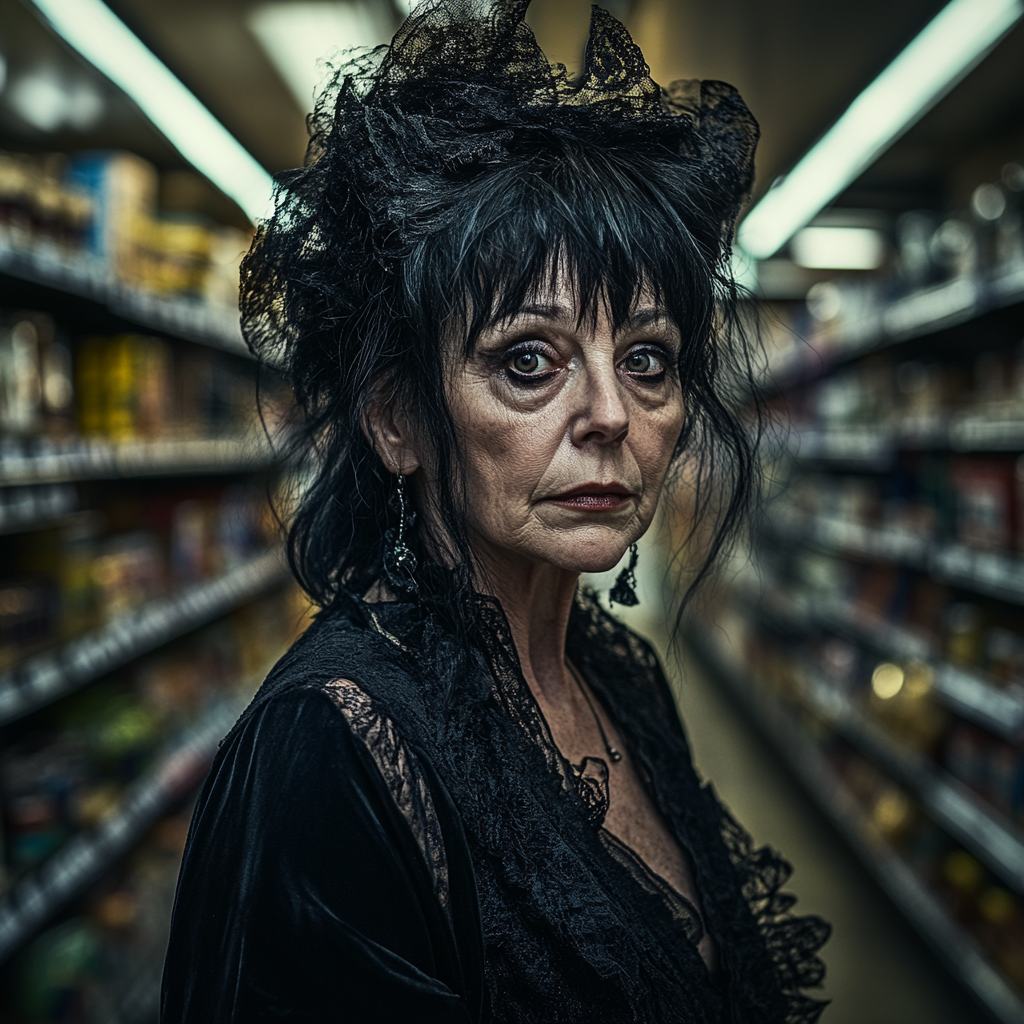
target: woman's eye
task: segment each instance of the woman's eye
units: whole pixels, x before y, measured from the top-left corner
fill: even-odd
[[[515,354],[511,357],[509,365],[515,373],[526,376],[537,375],[551,369],[551,361],[541,353],[528,351]]]
[[[647,350],[638,350],[628,354],[624,362],[625,369],[631,373],[643,375],[656,375],[662,373],[666,367],[664,361],[657,353]]]

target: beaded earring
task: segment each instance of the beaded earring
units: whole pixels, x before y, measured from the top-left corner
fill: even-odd
[[[637,584],[635,572],[638,561],[638,545],[634,542],[630,547],[630,557],[629,564],[620,571],[614,585],[609,593],[609,602],[627,607],[638,606],[639,602],[635,589]]]
[[[417,568],[417,559],[406,541],[406,531],[414,525],[416,514],[408,509],[405,490],[405,477],[401,474],[397,474],[397,493],[389,504],[398,506],[399,520],[397,531],[393,528],[386,530],[384,566],[385,572],[391,584],[405,590],[416,590],[415,572]]]

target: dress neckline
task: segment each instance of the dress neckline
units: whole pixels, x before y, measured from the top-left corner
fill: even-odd
[[[650,882],[675,920],[685,922],[690,917],[697,927],[683,925],[686,936],[709,978],[715,977],[697,947],[707,930],[705,917],[687,896],[659,873],[629,844],[604,824],[604,818],[610,805],[607,760],[599,756],[588,756],[578,765],[573,764],[562,752],[556,743],[543,709],[521,671],[520,666],[514,678],[536,711],[543,728],[543,739],[555,753],[565,778],[573,778],[577,784],[572,787],[583,804],[606,851],[609,845],[618,848]],[[681,841],[660,809],[646,773],[638,771],[637,747],[631,736],[611,715],[602,699],[602,706],[630,754],[630,762],[641,786],[646,790],[653,805],[663,819],[668,834],[693,873],[693,857],[686,844]],[[596,785],[602,786],[604,812],[599,821],[591,814],[591,804],[581,790],[581,785]],[[588,762],[594,762],[603,769],[600,780],[588,777],[582,768]],[[576,670],[587,685],[593,686],[583,670],[577,666]],[[595,696],[601,699],[602,695],[595,688]],[[533,742],[524,728],[527,740]],[[495,685],[501,685],[496,678]]]

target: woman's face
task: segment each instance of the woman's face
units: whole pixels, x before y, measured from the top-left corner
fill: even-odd
[[[470,541],[485,564],[506,563],[509,557],[547,563],[572,572],[599,572],[611,568],[650,525],[683,422],[683,400],[676,367],[681,341],[678,330],[660,309],[641,298],[627,323],[615,334],[603,306],[595,323],[580,324],[571,290],[561,286],[509,320],[486,329],[453,380],[450,402],[466,456]]]

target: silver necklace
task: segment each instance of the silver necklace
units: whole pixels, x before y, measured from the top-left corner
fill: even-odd
[[[588,694],[581,678],[573,666],[566,659],[565,664],[584,698],[590,710],[601,736],[605,748],[609,758],[613,762],[621,762],[623,755],[609,741],[602,723]]]

